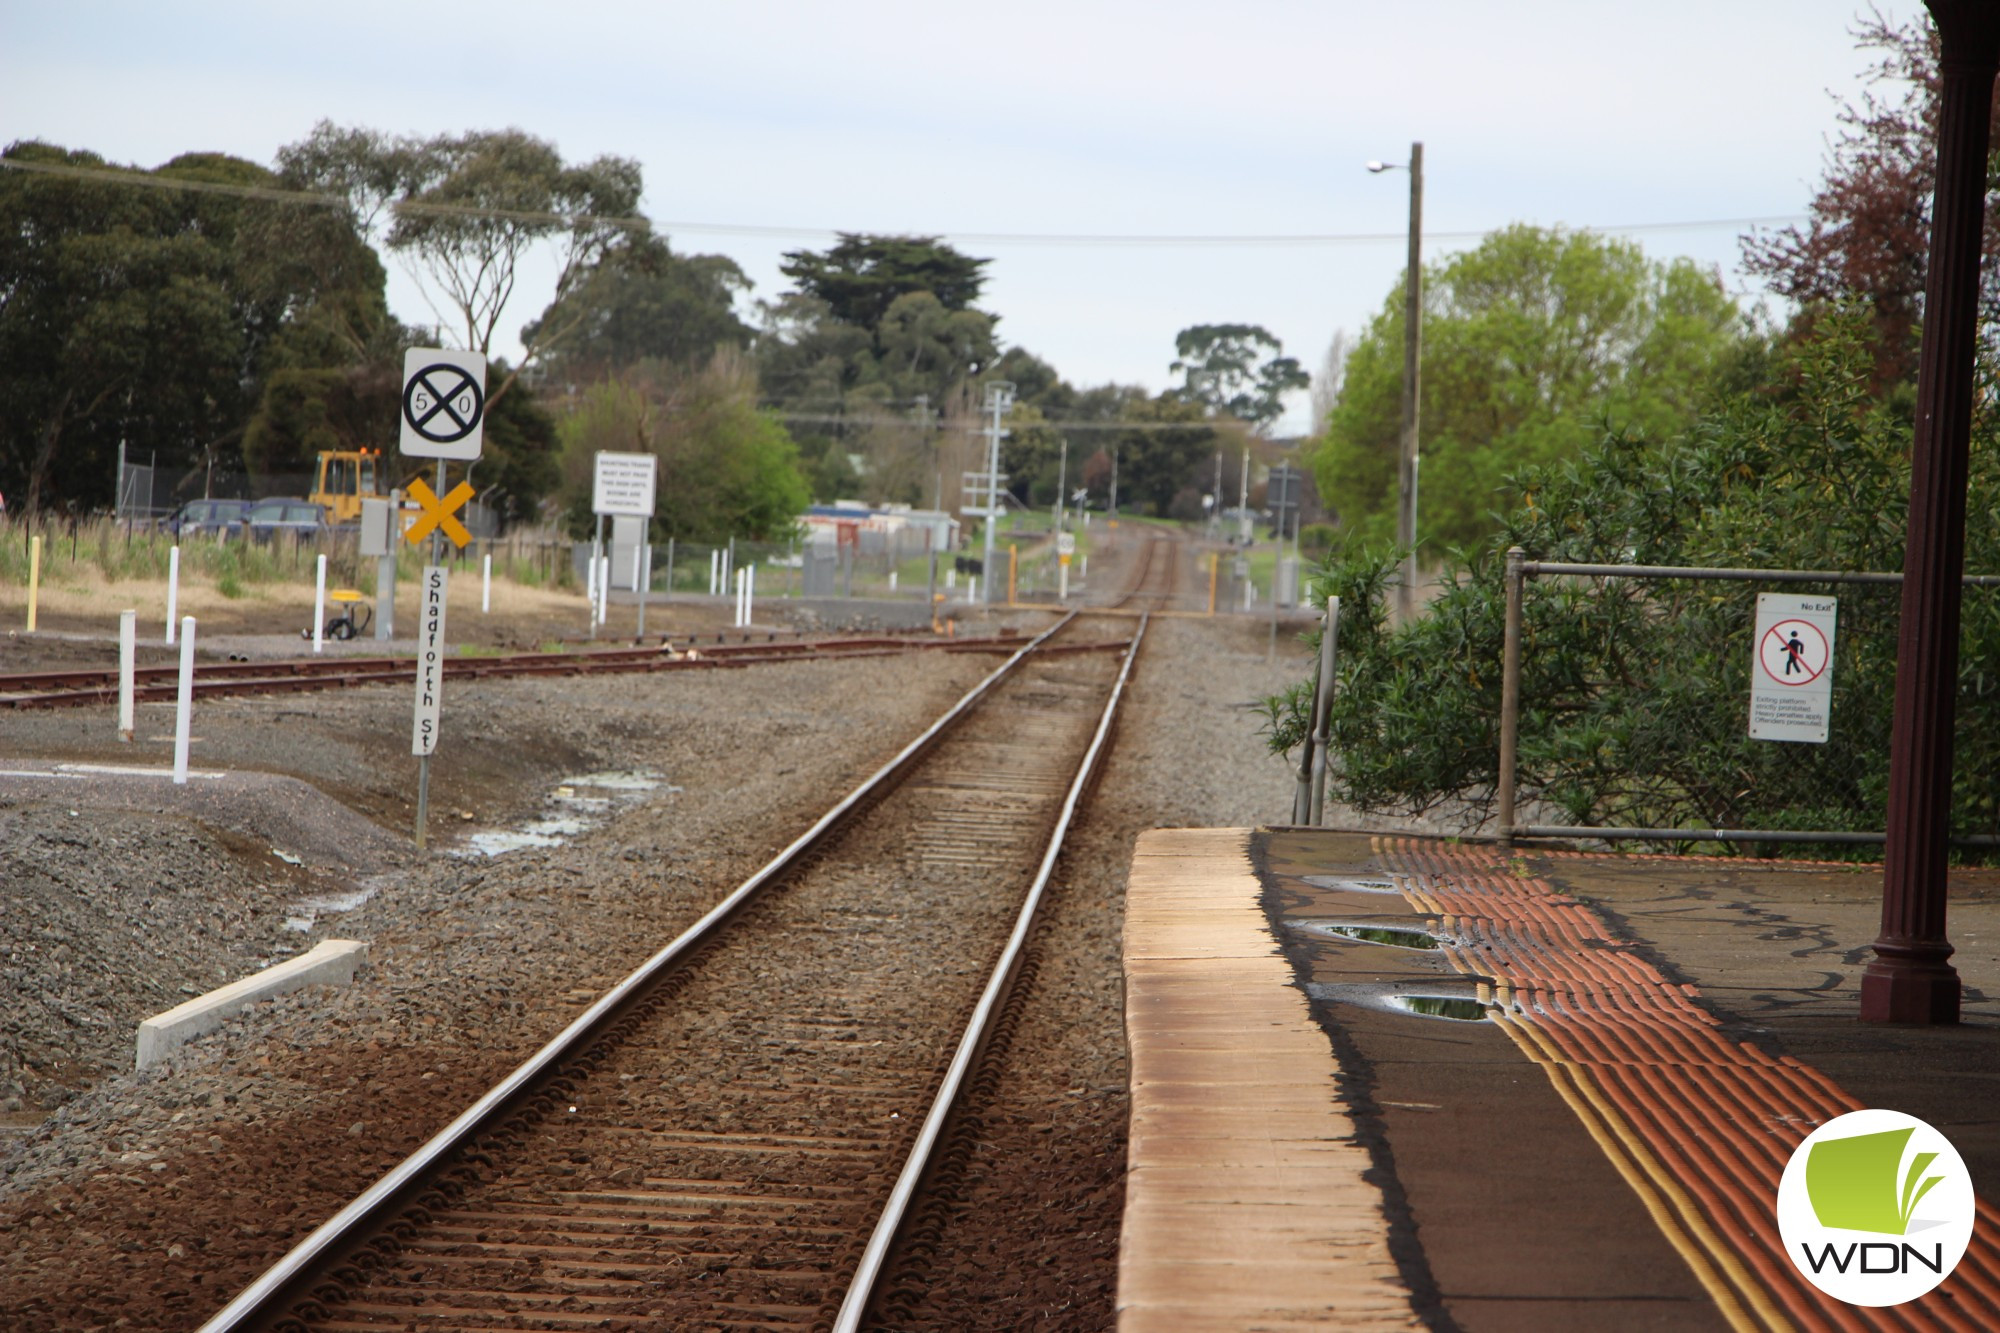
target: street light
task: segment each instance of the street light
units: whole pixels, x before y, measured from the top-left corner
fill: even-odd
[[[1407,170],[1411,178],[1405,316],[1406,333],[1402,399],[1397,538],[1408,552],[1398,595],[1400,618],[1406,623],[1414,617],[1416,606],[1417,562],[1416,558],[1421,344],[1421,280],[1422,142],[1414,142],[1406,164],[1369,161],[1366,168],[1375,175],[1393,169]]]

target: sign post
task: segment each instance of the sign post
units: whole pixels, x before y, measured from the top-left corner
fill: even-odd
[[[593,561],[603,554],[603,527],[605,517],[625,517],[643,519],[639,544],[644,547],[649,541],[650,521],[655,512],[657,457],[650,453],[600,452],[595,455],[593,486],[593,510],[596,516],[596,538],[593,549]],[[601,606],[608,606],[609,569],[607,562],[598,575],[601,581],[597,591]],[[591,634],[594,639],[602,611],[593,609]],[[644,591],[641,587],[641,630],[643,634],[643,607]]]
[[[419,760],[415,842],[419,851],[426,848],[430,759],[439,738],[448,570],[443,562],[445,538],[462,550],[472,536],[455,514],[477,493],[467,481],[446,492],[446,461],[475,463],[481,455],[485,401],[485,359],[482,354],[416,347],[406,352],[400,442],[402,456],[437,460],[435,490],[420,478],[411,480],[407,494],[422,510],[403,536],[413,546],[429,537],[432,551],[421,580],[412,751]]]
[[[1074,533],[1063,532],[1058,535],[1057,544],[1059,564],[1059,601],[1066,602],[1068,598],[1069,570],[1076,544]]]
[[[1828,740],[1837,607],[1834,597],[1763,593],[1757,598],[1748,735],[1757,739],[1820,743]]]

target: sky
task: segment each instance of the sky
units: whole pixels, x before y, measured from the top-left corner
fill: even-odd
[[[1037,353],[1078,386],[1114,381],[1165,389],[1177,331],[1196,323],[1260,323],[1312,370],[1337,329],[1357,334],[1395,289],[1404,265],[1408,175],[1365,170],[1369,159],[1405,162],[1411,141],[1423,142],[1426,260],[1513,222],[1618,230],[1636,224],[1717,223],[1626,233],[1655,258],[1689,255],[1750,300],[1761,295],[1738,270],[1740,219],[1801,219],[1820,175],[1840,101],[1856,93],[1868,62],[1849,33],[1863,0],[1681,0],[1673,6],[1608,6],[1600,0],[1433,0],[1425,5],[1241,0],[1234,4],[1020,0],[998,7],[857,0],[452,5],[351,0],[333,9],[235,0],[185,4],[0,1],[0,142],[33,137],[148,168],[186,151],[221,151],[265,163],[322,119],[413,135],[514,126],[555,142],[568,160],[618,154],[643,164],[644,210],[682,251],[731,255],[767,299],[784,290],[783,251],[828,246],[837,230],[939,235],[990,262],[982,306],[999,314],[1002,341]],[[502,327],[515,332],[547,303],[554,268],[530,267]],[[391,259],[390,306],[409,323],[436,321],[415,279]],[[1205,245],[1101,239],[1194,235],[1237,239]],[[1298,394],[1279,430],[1304,430],[1307,406]],[[1378,237],[1299,244],[1268,237]],[[1915,0],[1881,6],[1893,18],[1916,12]]]

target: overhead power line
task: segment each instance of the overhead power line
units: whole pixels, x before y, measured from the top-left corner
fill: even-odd
[[[971,245],[1102,248],[1302,248],[1406,242],[1406,232],[1211,234],[977,232],[922,228],[920,232]],[[595,224],[637,230],[652,228],[670,233],[786,239],[821,239],[855,231],[843,228],[655,220],[639,217],[502,209],[422,201],[387,201],[396,212],[574,226]],[[193,180],[147,173],[0,158],[0,167],[109,184],[240,197],[297,205],[346,209],[352,205],[345,196],[298,190]],[[1794,224],[1809,220],[1803,213],[1723,218],[1584,225],[1574,230],[1618,234],[1733,229]],[[1490,230],[1426,230],[1427,240],[1479,240]]]
[[[1249,424],[1231,419],[1198,419],[1179,421],[1109,420],[1048,420],[1014,421],[1007,428],[1022,431],[1040,428],[1076,432],[1109,431],[1155,431],[1229,428],[1252,429]],[[791,423],[838,425],[852,427],[880,426],[974,432],[984,429],[979,420],[970,418],[960,421],[933,421],[926,424],[911,418],[891,416],[865,416],[793,411],[775,407],[765,408]]]
[[[140,172],[26,161],[0,156],[0,166],[30,172],[89,180],[100,183],[240,197],[291,205],[350,209],[351,201],[345,196],[307,191],[184,179]],[[556,224],[566,226],[593,224],[643,230],[654,225],[642,216],[623,217],[582,213],[569,214],[543,211],[499,209],[428,201],[389,200],[387,206],[400,213]]]

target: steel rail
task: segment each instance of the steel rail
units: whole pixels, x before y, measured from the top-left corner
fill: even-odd
[[[694,647],[697,655],[669,659],[662,648],[620,649],[583,653],[532,653],[490,658],[451,658],[445,665],[446,678],[460,681],[534,675],[576,675],[596,672],[731,669],[783,662],[890,655],[908,651],[1007,652],[1028,640],[1023,633],[950,640],[861,639]],[[285,659],[261,663],[211,663],[195,672],[194,692],[206,696],[293,691],[404,681],[414,678],[415,664],[412,658],[359,657],[316,660]],[[112,702],[117,697],[117,672],[94,670],[0,674],[0,708],[66,707]],[[147,667],[135,671],[134,701],[157,702],[175,697],[178,667]]]
[[[227,1333],[275,1316],[284,1304],[301,1297],[326,1264],[339,1260],[365,1228],[386,1217],[424,1183],[429,1173],[504,1114],[562,1061],[585,1047],[761,891],[789,869],[851,813],[897,779],[1041,645],[1072,622],[1078,613],[1070,612],[1017,651],[780,852],[667,945],[646,960],[453,1121],[291,1249],[205,1323],[198,1333]]]
[[[1171,538],[1149,534],[1145,538],[1143,559],[1135,579],[1108,608],[1112,610],[1121,610],[1134,600],[1141,598],[1158,599],[1162,610],[1174,597],[1175,573],[1179,554],[1176,543]],[[1152,576],[1156,548],[1162,545],[1168,546],[1166,571],[1163,580],[1166,589],[1160,592],[1146,592],[1146,586]]]
[[[1142,615],[1092,738],[1061,807],[1035,879],[1026,896],[1008,940],[974,1011],[884,1210],[874,1228],[834,1323],[835,1333],[855,1333],[874,1298],[887,1258],[918,1188],[930,1168],[933,1150],[941,1139],[960,1092],[1008,996],[1037,913],[1077,809],[1091,781],[1115,720],[1116,712],[1145,634],[1150,617]]]
[[[876,649],[946,647],[959,643],[1022,643],[1029,637],[1021,632],[957,640],[901,638],[874,636],[715,644],[704,649],[696,638],[683,642],[707,658],[762,657],[787,654],[849,652]],[[220,678],[281,674],[305,676],[339,675],[347,672],[412,668],[413,656],[335,656],[205,663],[197,675]],[[576,652],[552,651],[507,654],[490,657],[463,656],[447,659],[446,671],[480,671],[539,664],[573,664],[585,667],[623,661],[650,661],[674,646],[668,638],[659,645],[618,648],[597,648]],[[115,668],[75,668],[0,674],[0,694],[46,685],[117,685],[118,673]],[[177,664],[135,667],[134,677],[137,682],[178,679]]]

